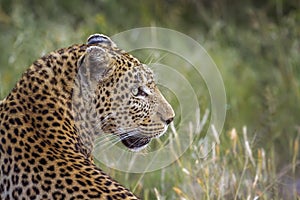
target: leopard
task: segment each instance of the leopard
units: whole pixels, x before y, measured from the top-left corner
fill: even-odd
[[[161,92],[155,80],[155,75],[148,65],[144,64],[132,55],[118,47],[107,35],[96,33],[87,38],[87,42],[59,49],[39,58],[22,74],[20,79],[11,91],[0,103],[0,199],[6,200],[11,199],[25,200],[30,199],[123,199],[134,200],[140,198],[97,166],[93,154],[95,138],[100,138],[104,135],[110,136],[118,141],[121,146],[134,153],[146,148],[152,140],[164,134],[175,116],[174,110]]]

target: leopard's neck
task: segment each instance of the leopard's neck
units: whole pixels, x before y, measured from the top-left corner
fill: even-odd
[[[13,114],[22,119],[26,122],[26,118],[31,118],[34,120],[28,120],[29,124],[24,123],[24,127],[32,127],[37,130],[42,134],[47,135],[42,137],[48,138],[48,143],[54,145],[57,137],[68,137],[77,145],[83,145],[82,136],[78,136],[80,131],[75,125],[74,120],[74,114],[72,110],[72,99],[75,81],[78,70],[77,63],[79,59],[85,52],[87,45],[74,45],[70,47],[58,50],[46,55],[34,62],[22,76],[21,80],[17,84],[8,96],[3,101],[3,105],[7,102],[16,102],[16,105],[20,104],[23,105],[22,110]],[[90,153],[92,151],[88,147],[86,152]],[[79,150],[84,148],[74,146]],[[52,117],[53,119],[48,118],[48,115]],[[29,135],[34,133],[27,132]],[[53,130],[57,130],[54,134]]]

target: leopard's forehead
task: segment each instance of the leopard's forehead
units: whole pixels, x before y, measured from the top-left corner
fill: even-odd
[[[135,80],[137,83],[152,84],[155,82],[154,79],[154,74],[152,70],[146,65],[144,64],[142,64],[138,66],[133,70],[135,74]]]
[[[145,64],[142,63],[136,58],[129,53],[125,52],[125,51],[114,48],[112,48],[108,50],[117,66],[115,72],[115,76],[125,76],[127,81],[132,81],[136,83],[141,82],[139,83],[151,84],[155,82],[155,78],[154,73],[150,67]]]
[[[143,64],[141,68],[144,70],[148,84],[149,83],[155,82],[154,78],[154,74],[152,70],[147,65]]]

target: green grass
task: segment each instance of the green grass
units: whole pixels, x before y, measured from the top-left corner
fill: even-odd
[[[294,199],[298,195],[295,189],[295,182],[299,181],[299,144],[300,130],[299,126],[300,78],[300,14],[299,3],[292,1],[268,1],[263,5],[255,1],[248,1],[244,4],[238,3],[230,8],[220,1],[213,5],[188,1],[177,1],[170,4],[157,1],[130,1],[126,2],[106,1],[88,4],[78,0],[70,2],[66,1],[46,1],[44,5],[40,5],[39,1],[31,1],[30,6],[14,1],[0,0],[0,100],[6,96],[28,66],[43,54],[71,44],[84,42],[90,33],[101,32],[110,35],[132,28],[142,26],[162,26],[172,28],[189,35],[203,45],[218,66],[225,84],[227,99],[227,115],[224,128],[219,138],[220,142],[206,158],[201,157],[200,137],[196,137],[193,143],[179,160],[167,167],[157,171],[141,174],[124,173],[102,166],[110,175],[134,190],[136,194],[146,199]],[[205,86],[201,86],[204,92],[197,94],[203,111],[210,106]],[[189,75],[191,82],[198,79],[188,69],[185,74]]]

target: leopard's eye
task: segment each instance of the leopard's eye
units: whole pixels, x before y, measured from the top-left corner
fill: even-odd
[[[148,96],[148,93],[145,92],[143,87],[139,86],[141,87],[136,87],[132,88],[132,94],[135,96],[139,96],[144,97]]]

